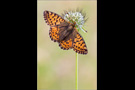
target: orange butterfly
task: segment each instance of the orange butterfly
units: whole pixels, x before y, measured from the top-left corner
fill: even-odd
[[[65,50],[72,49],[76,52],[80,54],[87,54],[88,52],[87,47],[83,38],[79,33],[77,29],[75,27],[75,23],[76,25],[75,21],[73,24],[65,20],[59,15],[53,12],[48,11],[44,11],[44,18],[47,24],[50,25],[49,35],[52,41],[53,40],[54,42],[58,42],[60,47]]]

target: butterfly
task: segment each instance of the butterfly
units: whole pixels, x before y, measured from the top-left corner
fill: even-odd
[[[52,41],[57,42],[58,42],[60,48],[64,50],[73,49],[76,53],[83,54],[87,54],[88,52],[87,47],[83,38],[79,33],[75,26],[76,24],[76,22],[72,23],[69,23],[71,22],[65,20],[64,18],[63,20],[63,17],[53,12],[45,10],[43,13],[44,19],[46,23],[50,26],[49,35]]]

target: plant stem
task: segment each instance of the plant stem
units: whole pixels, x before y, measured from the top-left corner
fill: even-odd
[[[78,53],[76,53],[76,90],[78,90]]]

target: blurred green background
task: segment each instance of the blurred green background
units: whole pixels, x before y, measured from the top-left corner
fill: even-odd
[[[81,8],[85,13],[86,11],[86,17],[88,17],[89,18],[84,27],[89,32],[85,33],[84,34],[81,30],[80,33],[83,37],[86,43],[88,50],[88,54],[86,55],[82,55],[78,54],[79,61],[79,65],[78,70],[79,70],[78,77],[78,86],[79,90],[84,89],[89,89],[96,90],[97,88],[97,2],[96,0],[84,1],[70,1],[72,0],[64,1],[45,1],[39,0],[37,3],[37,33],[38,31],[37,36],[38,34],[37,41],[38,41],[37,46],[38,53],[37,54],[37,88],[38,90],[43,89],[49,89],[60,90],[69,89],[75,90],[75,53],[72,49],[70,50],[63,50],[59,48],[58,43],[54,43],[50,38],[49,36],[49,32],[50,26],[47,25],[43,17],[43,13],[46,9],[47,10],[54,12],[60,15],[65,10],[71,9],[74,10],[77,8]]]

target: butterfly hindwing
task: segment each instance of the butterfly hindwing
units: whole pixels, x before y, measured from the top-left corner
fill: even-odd
[[[74,40],[70,39],[66,41],[64,40],[59,43],[60,48],[64,50],[67,50],[72,48],[73,41]]]
[[[64,50],[72,49],[73,45],[73,34],[72,32],[69,36],[60,42],[59,43],[60,48]]]
[[[50,26],[49,35],[52,41],[57,42],[58,42],[59,38],[59,35],[58,35],[60,28],[59,30],[58,26],[52,26],[51,28]]]
[[[61,42],[65,37],[70,35],[68,31],[67,33],[67,30],[66,30],[69,24],[65,21],[65,22],[60,23],[62,24],[55,25],[50,27],[49,35],[52,41],[53,40],[55,42]],[[66,38],[69,39],[71,38]],[[63,25],[63,23],[64,23],[64,24]]]
[[[48,11],[44,11],[44,18],[47,24],[51,26],[60,24],[61,22],[65,22],[65,21],[62,17],[55,13]]]

